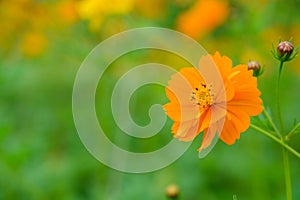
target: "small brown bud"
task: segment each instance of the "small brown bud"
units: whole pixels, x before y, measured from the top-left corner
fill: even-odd
[[[286,41],[280,42],[279,43],[276,50],[274,47],[274,45],[272,45],[272,49],[271,52],[275,58],[281,62],[281,63],[290,61],[294,59],[297,55],[300,47],[294,48],[293,44],[291,43],[291,39],[290,41]],[[280,70],[281,72],[281,69]]]
[[[171,199],[176,199],[178,197],[179,193],[179,189],[177,185],[173,184],[169,185],[166,189],[166,196]]]
[[[282,58],[285,56],[285,59],[288,59],[290,57],[294,50],[294,46],[292,45],[293,44],[287,41],[282,41],[284,42],[280,42],[277,48],[278,55]]]
[[[253,76],[258,76],[262,74],[262,69],[260,63],[256,61],[249,61],[248,64],[248,70],[253,70]]]

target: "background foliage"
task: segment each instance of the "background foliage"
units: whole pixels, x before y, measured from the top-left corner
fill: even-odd
[[[196,150],[200,144],[201,138],[197,138],[187,152],[175,163],[159,171],[146,174],[125,174],[106,167],[93,158],[84,147],[77,134],[72,117],[72,89],[77,70],[85,57],[98,43],[116,33],[136,27],[153,26],[165,27],[184,32],[198,41],[208,52],[213,53],[217,50],[233,59],[235,64],[256,60],[265,66],[265,73],[259,79],[259,84],[265,104],[275,113],[275,83],[278,64],[270,53],[272,42],[276,45],[279,38],[286,40],[293,36],[295,44],[300,44],[300,29],[299,0],[276,1],[276,0],[253,1],[183,0],[91,0],[84,1],[65,0],[1,0],[0,5],[0,136],[0,199],[165,199],[165,189],[167,185],[175,183],[180,187],[180,199],[231,199],[235,193],[239,199],[284,199],[285,191],[281,148],[264,136],[249,129],[232,147],[219,142],[214,149],[205,159],[199,160]],[[110,107],[110,97],[114,84],[127,70],[139,64],[150,62],[156,62],[168,65],[178,69],[187,65],[184,61],[174,55],[153,50],[130,53],[120,58],[109,67],[99,85],[96,98],[96,104],[99,120],[109,138],[122,148],[138,152],[145,152],[157,149],[173,138],[170,133],[171,121],[169,120],[160,134],[148,140],[132,139],[122,132],[116,125],[112,117]],[[299,94],[300,58],[296,59],[286,65],[282,75],[282,109],[287,129],[291,128],[295,118],[300,119]],[[168,101],[161,86],[149,85],[143,87],[133,95],[130,108],[133,119],[140,125],[149,123],[148,108],[154,103],[164,104]],[[290,154],[294,200],[300,198],[300,161]],[[290,144],[300,151],[300,138],[298,134]]]

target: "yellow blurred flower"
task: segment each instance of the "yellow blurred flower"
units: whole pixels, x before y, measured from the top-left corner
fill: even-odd
[[[27,20],[28,16],[28,15],[25,8],[27,4],[25,0],[21,1],[18,4],[16,1],[12,0],[13,1],[0,1],[0,19],[1,17],[0,24],[1,29],[0,34],[0,41],[5,42],[10,38],[11,38],[13,34],[21,30],[17,30],[22,26],[22,20]]]
[[[177,26],[178,30],[196,39],[199,39],[219,26],[224,23],[229,14],[229,9],[228,2],[224,0],[198,0],[189,10],[181,14],[177,20]]]
[[[47,27],[48,21],[47,13],[45,5],[35,2],[31,0],[13,0],[7,1],[0,2],[0,18],[1,16],[0,26],[2,30],[0,32],[0,44],[3,45],[6,50],[5,52],[9,52],[18,41],[22,40],[19,44],[23,55],[30,56],[35,56],[39,55],[44,51],[46,44],[47,40],[45,36],[41,34],[36,32],[41,32],[41,30]],[[23,34],[28,32],[28,30],[39,30],[33,33]]]
[[[57,17],[58,17],[60,21],[67,24],[71,24],[75,22],[78,18],[78,13],[76,8],[76,4],[75,1],[71,0],[64,0],[59,2],[58,2],[56,6],[56,11],[58,15]]]
[[[89,25],[91,30],[96,31],[100,29],[104,17],[108,15],[123,14],[130,12],[133,7],[134,3],[134,0],[83,0],[85,1],[78,2],[77,8],[79,13],[79,15],[82,19],[86,19],[90,21]]]
[[[23,54],[24,55],[30,57],[35,57],[40,55],[45,51],[48,41],[48,40],[44,34],[37,32],[30,32],[24,36],[21,42],[21,50]]]
[[[78,1],[74,0],[63,0],[50,2],[50,1],[19,0],[0,1],[0,25],[1,29],[0,34],[0,44],[3,49],[4,54],[9,52],[16,45],[20,45],[19,47],[23,55],[32,57],[41,55],[47,46],[48,41],[47,37],[43,33],[52,30],[56,30],[50,32],[59,34],[78,19],[78,15],[76,7]]]
[[[135,0],[135,9],[139,15],[152,19],[158,19],[164,17],[164,16],[166,13],[165,11],[167,6],[167,2],[164,0],[153,0],[149,1],[141,0]]]

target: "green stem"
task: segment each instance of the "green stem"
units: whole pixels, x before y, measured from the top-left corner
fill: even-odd
[[[288,151],[297,157],[300,158],[300,153],[298,152],[283,141],[272,134],[264,130],[259,127],[252,124],[250,124],[250,127],[259,132],[265,135],[279,144],[283,147]]]
[[[292,200],[292,189],[291,180],[290,169],[289,160],[288,156],[287,151],[286,149],[282,148],[283,155],[284,171],[285,176],[286,190],[286,196],[287,200]]]
[[[288,200],[292,200],[292,189],[290,172],[289,159],[287,154],[286,149],[283,148],[283,159],[285,180],[286,190],[286,199]],[[278,118],[279,120],[280,130],[284,138],[285,129],[284,131],[284,126],[282,118],[280,103],[280,77],[284,62],[282,61],[280,62],[278,78],[277,83],[277,103],[276,101],[277,106]],[[282,137],[281,140],[281,141],[284,145],[285,143]]]
[[[283,63],[282,61],[280,62],[279,71],[277,83],[277,93],[276,91],[277,99],[276,103],[277,107],[277,111],[280,128],[280,130],[283,134],[284,132],[284,126],[283,124],[281,111],[280,104],[280,77],[283,66],[284,61]]]
[[[274,123],[269,114],[266,110],[264,106],[263,111],[263,113],[273,128],[275,132],[279,138],[282,138],[281,134],[277,127]]]
[[[294,135],[298,132],[295,131],[300,127],[300,121],[287,135],[285,138],[287,140],[288,140]]]

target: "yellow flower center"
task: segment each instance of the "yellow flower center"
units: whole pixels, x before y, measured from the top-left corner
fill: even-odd
[[[194,105],[198,106],[201,110],[205,110],[204,109],[213,105],[213,96],[214,96],[211,92],[212,85],[207,85],[207,84],[203,82],[197,87],[195,87],[192,93],[191,97],[191,101],[192,101]]]

